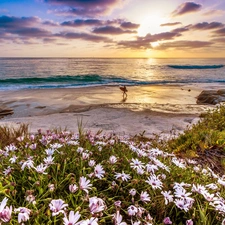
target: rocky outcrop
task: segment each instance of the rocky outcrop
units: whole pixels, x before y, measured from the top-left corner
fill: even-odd
[[[0,118],[4,117],[5,116],[13,114],[13,109],[10,108],[4,105],[0,105]]]
[[[197,104],[211,104],[215,105],[220,103],[225,102],[225,89],[221,89],[219,90],[206,90],[202,91],[198,97],[197,98]]]

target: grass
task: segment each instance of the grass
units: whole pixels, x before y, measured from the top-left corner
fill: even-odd
[[[0,128],[1,145],[0,170],[0,223],[5,224],[64,224],[68,225],[83,224],[113,224],[117,225],[134,224],[158,225],[165,224],[189,224],[202,225],[221,224],[224,218],[225,210],[225,180],[223,175],[225,163],[222,156],[224,151],[224,139],[225,108],[222,106],[214,111],[204,115],[199,123],[190,128],[177,138],[164,142],[159,137],[149,140],[142,134],[129,138],[113,135],[104,135],[101,131],[96,134],[83,130],[81,121],[79,125],[79,133],[75,134],[65,131],[50,131],[44,132],[40,131],[36,134],[29,134],[26,124],[16,130],[5,127]]]
[[[173,150],[175,149],[177,153],[187,153],[187,151],[191,149],[195,151],[200,149],[205,150],[209,149],[213,146],[217,145],[218,146],[224,146],[225,142],[225,106],[223,105],[220,107],[218,107],[214,110],[210,111],[202,116],[201,120],[196,124],[194,125],[189,129],[188,129],[181,135],[176,140],[172,140],[169,144],[170,149]]]
[[[3,147],[4,147],[12,143],[16,143],[18,142],[17,138],[20,136],[24,136],[28,135],[28,125],[26,124],[22,124],[16,128],[4,126],[0,126],[0,148]]]
[[[221,105],[215,109],[204,114],[199,122],[188,129],[176,139],[173,139],[166,143],[167,145],[167,150],[176,154],[182,157],[191,158],[197,160],[202,164],[206,164],[219,172],[223,173],[225,168],[224,158],[225,156],[225,106]]]

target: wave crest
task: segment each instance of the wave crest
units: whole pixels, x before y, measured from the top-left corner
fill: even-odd
[[[111,85],[136,85],[147,84],[151,82],[145,81],[133,80],[128,78],[128,79],[120,77],[110,76],[103,76],[96,74],[87,74],[85,75],[76,75],[72,76],[68,75],[63,76],[59,75],[60,76],[38,77],[32,77],[14,78],[0,79],[0,90],[1,88],[5,89],[9,88],[9,89],[13,87],[18,89],[23,88],[54,88],[75,87],[88,86]]]
[[[168,65],[168,67],[176,69],[213,69],[220,68],[224,67],[224,65],[220,64],[218,65]]]

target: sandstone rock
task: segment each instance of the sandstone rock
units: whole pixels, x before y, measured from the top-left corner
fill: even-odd
[[[197,104],[211,104],[215,105],[220,103],[225,102],[225,89],[221,89],[219,90],[206,90],[202,91],[198,97],[197,98]]]

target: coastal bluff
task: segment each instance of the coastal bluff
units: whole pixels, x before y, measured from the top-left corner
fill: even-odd
[[[215,105],[220,103],[225,102],[225,89],[221,89],[217,90],[203,90],[199,95],[197,98],[197,104],[208,104]]]

